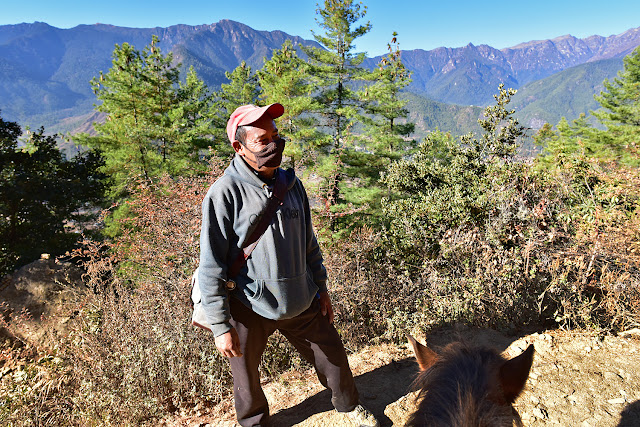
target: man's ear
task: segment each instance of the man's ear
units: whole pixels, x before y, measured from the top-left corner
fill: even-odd
[[[236,140],[232,142],[232,146],[235,152],[238,153],[239,153],[242,147],[242,145],[240,141]]]

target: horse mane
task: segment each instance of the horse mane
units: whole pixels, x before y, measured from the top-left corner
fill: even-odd
[[[420,361],[422,370],[413,383],[414,388],[419,388],[417,409],[407,422],[407,426],[487,427],[492,426],[522,426],[521,419],[511,404],[519,391],[511,399],[509,392],[503,388],[500,382],[501,370],[507,360],[494,350],[487,348],[473,348],[462,342],[456,342],[450,344],[436,354],[432,352],[434,360],[428,368]]]

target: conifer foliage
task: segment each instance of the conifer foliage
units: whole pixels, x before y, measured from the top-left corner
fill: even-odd
[[[360,184],[357,188],[348,188],[345,196],[353,205],[368,205],[367,213],[378,219],[381,213],[381,198],[389,193],[380,182],[381,175],[391,162],[409,154],[416,143],[408,137],[413,133],[415,124],[407,120],[409,112],[406,108],[407,101],[401,98],[401,92],[411,81],[411,73],[403,64],[396,31],[387,46],[388,54],[382,57],[377,66],[369,75],[367,79],[371,82],[359,91],[358,95],[363,102],[363,114],[360,118],[362,125],[362,130],[356,139],[359,148],[345,153],[348,175],[358,180]]]
[[[0,116],[0,275],[11,272],[15,268],[39,258],[41,253],[61,254],[72,247],[78,235],[69,229],[83,219],[80,208],[89,208],[100,202],[103,190],[102,175],[96,171],[104,164],[102,159],[96,151],[87,151],[68,161],[56,146],[57,135],[45,135],[43,128],[29,133],[26,146],[19,149],[17,140],[23,132],[17,123],[4,121]]]
[[[252,72],[252,68],[243,60],[232,72],[225,72],[225,75],[229,82],[221,85],[220,89],[215,95],[215,111],[214,115],[215,137],[220,142],[219,146],[225,151],[231,152],[231,150],[226,132],[226,124],[232,112],[241,105],[252,104],[256,104],[260,94],[260,90],[257,76]]]
[[[406,108],[407,101],[401,98],[401,91],[411,83],[411,72],[406,68],[401,60],[401,53],[398,41],[398,34],[394,32],[391,40],[387,47],[389,53],[381,59],[378,65],[373,71],[371,79],[374,83],[365,88],[361,96],[365,102],[364,109],[367,114],[362,118],[366,129],[365,136],[373,144],[369,145],[377,155],[390,158],[396,158],[399,151],[403,150],[407,145],[405,138],[414,132],[415,124],[405,121],[410,113]]]
[[[208,119],[210,96],[192,70],[185,84],[179,84],[179,64],[174,64],[172,54],[163,55],[158,44],[158,38],[154,36],[150,44],[140,51],[128,43],[115,46],[111,70],[90,81],[99,103],[95,109],[106,114],[106,122],[94,125],[98,136],[83,135],[76,137],[78,142],[102,150],[106,159],[104,170],[113,182],[112,196],[124,195],[127,183],[134,177],[153,178],[164,172],[179,174],[188,172],[196,162],[199,148],[207,145],[205,136],[211,123]]]
[[[321,105],[321,111],[326,120],[325,125],[331,130],[335,148],[338,148],[343,133],[352,124],[351,120],[359,113],[362,104],[352,87],[353,82],[362,79],[365,75],[365,70],[360,66],[365,58],[365,52],[355,53],[354,40],[369,32],[371,28],[371,22],[352,28],[356,23],[366,15],[367,7],[352,0],[324,0],[324,8],[318,6],[317,13],[320,17],[315,20],[326,33],[318,34],[312,31],[315,40],[322,45],[324,49],[315,47],[303,48],[312,66],[312,72],[320,78],[317,100]]]
[[[640,46],[634,52],[624,58],[624,68],[612,82],[606,79],[603,83],[606,90],[594,97],[603,108],[593,113],[607,128],[607,132],[597,132],[597,137],[609,150],[613,156],[625,163],[629,163],[637,166],[640,162]]]
[[[278,120],[278,126],[281,133],[289,140],[285,148],[285,156],[290,160],[291,166],[295,166],[303,158],[310,160],[316,157],[312,154],[323,145],[323,135],[318,129],[318,118],[309,113],[320,110],[320,105],[312,96],[316,86],[317,80],[310,72],[310,65],[299,57],[292,42],[288,39],[280,49],[274,50],[271,58],[265,61],[263,68],[257,72],[258,81],[262,91],[261,97],[265,104],[278,102],[284,106],[284,114]]]
[[[356,26],[357,22],[366,15],[367,7],[352,0],[324,0],[323,8],[318,4],[316,21],[325,34],[312,33],[315,39],[324,49],[315,47],[303,48],[308,57],[308,61],[311,66],[311,71],[318,79],[316,100],[320,106],[319,112],[324,120],[323,125],[329,132],[326,137],[329,156],[321,159],[319,171],[327,183],[326,193],[327,205],[332,206],[340,201],[340,185],[345,176],[343,152],[349,148],[348,131],[362,112],[362,102],[354,87],[355,83],[363,80],[368,72],[360,66],[365,58],[365,52],[355,53],[354,40],[371,30],[371,22]]]

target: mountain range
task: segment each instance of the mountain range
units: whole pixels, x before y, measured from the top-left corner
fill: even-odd
[[[59,29],[42,22],[0,26],[0,107],[4,118],[31,125],[59,125],[62,121],[73,122],[70,118],[91,113],[95,99],[89,81],[101,71],[107,72],[111,66],[112,53],[115,44],[129,43],[140,49],[149,44],[153,35],[158,35],[163,53],[172,51],[176,60],[182,63],[185,69],[193,65],[201,78],[211,87],[215,87],[226,81],[224,72],[232,70],[244,60],[255,69],[260,68],[264,58],[275,48],[279,48],[286,39],[307,45],[316,43],[278,31],[256,31],[245,25],[232,21],[224,20],[215,24],[198,26],[178,25],[165,28],[125,28],[102,24],[82,25],[69,29]]]
[[[492,95],[502,81],[507,87],[519,88],[531,82],[545,78],[562,71],[582,64],[624,57],[640,44],[640,28],[635,28],[618,35],[607,37],[596,36],[580,39],[568,35],[548,40],[534,41],[499,50],[486,45],[475,46],[471,44],[460,48],[438,48],[430,51],[416,50],[402,52],[402,60],[413,73],[413,89],[441,102],[477,105],[485,105],[493,101]]]
[[[279,31],[258,31],[238,22],[223,20],[213,24],[196,26],[180,25],[163,28],[123,28],[104,24],[82,25],[69,29],[61,29],[39,22],[0,26],[0,109],[3,118],[34,127],[42,125],[53,131],[70,131],[92,119],[92,110],[95,99],[88,81],[111,67],[111,55],[115,44],[130,43],[140,49],[149,43],[153,34],[158,35],[163,53],[171,51],[184,68],[194,66],[199,76],[213,89],[226,81],[224,73],[232,70],[244,60],[255,70],[261,67],[264,59],[288,38],[296,45],[318,45],[313,41]],[[546,121],[554,123],[562,116],[573,118],[596,107],[592,95],[602,89],[603,78],[612,78],[622,67],[622,58],[640,44],[640,27],[610,37],[594,36],[582,39],[568,35],[548,40],[532,41],[503,49],[496,49],[486,45],[402,51],[402,60],[412,73],[413,83],[408,87],[412,116],[425,131],[437,127],[454,132],[463,132],[475,126],[475,116],[480,109],[470,107],[491,104],[500,83],[520,90],[513,100],[519,115],[529,126],[538,127]],[[382,57],[367,58],[364,65],[372,68]],[[462,114],[461,118],[447,117],[453,114]]]

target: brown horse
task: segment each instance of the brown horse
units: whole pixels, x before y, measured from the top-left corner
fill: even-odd
[[[418,342],[413,337],[407,336],[413,348],[421,371],[413,384],[420,389],[418,407],[407,422],[406,426],[456,426],[473,427],[506,426],[522,426],[522,421],[512,405],[524,387],[533,361],[534,348],[531,344],[522,354],[514,358],[507,360],[494,350],[485,348],[472,348],[462,343],[457,342],[449,344],[438,354]]]

